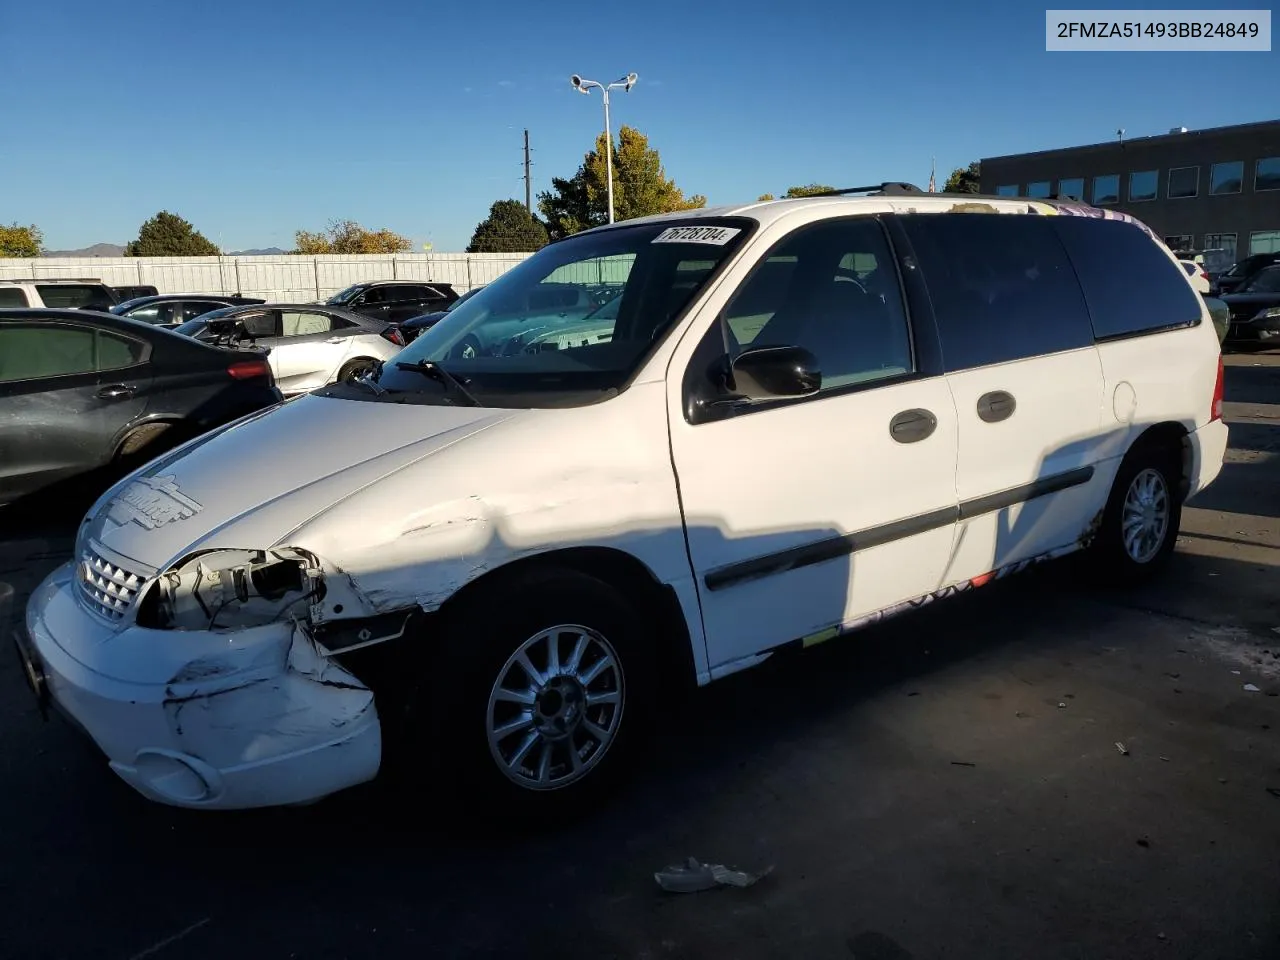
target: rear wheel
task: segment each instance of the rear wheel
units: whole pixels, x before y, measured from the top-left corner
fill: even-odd
[[[527,810],[572,811],[616,785],[633,764],[633,751],[644,730],[652,688],[651,636],[646,635],[643,616],[612,586],[579,572],[556,569],[525,576],[449,615],[443,641],[443,663],[422,687],[411,709],[416,743],[432,745],[426,751],[409,746],[405,760],[417,767],[417,756],[441,759],[462,784],[464,802],[483,796]],[[433,782],[443,771],[433,763],[415,774]]]
[[[1181,455],[1178,449],[1156,443],[1147,443],[1133,448],[1121,463],[1103,518],[1095,547],[1107,577],[1122,582],[1138,582],[1157,572],[1167,561],[1175,546],[1181,519]]]
[[[176,424],[159,422],[146,424],[133,429],[121,442],[115,458],[117,463],[130,469],[157,457],[181,443],[183,439],[182,433]]]
[[[475,359],[480,355],[481,349],[481,345],[476,337],[469,335],[462,340],[453,350],[453,357],[457,359]]]
[[[367,377],[376,371],[378,361],[372,358],[362,357],[347,361],[339,371],[337,379],[340,382],[349,382]]]

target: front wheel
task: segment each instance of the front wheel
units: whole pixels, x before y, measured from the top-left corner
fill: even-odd
[[[1122,462],[1116,477],[1095,546],[1107,577],[1122,582],[1137,582],[1154,574],[1166,563],[1174,548],[1180,524],[1181,512],[1180,482],[1181,474],[1180,451],[1152,444],[1133,448]]]
[[[458,771],[467,799],[485,797],[527,809],[572,810],[617,784],[633,763],[633,748],[645,727],[652,687],[651,643],[642,626],[644,618],[621,593],[608,584],[572,570],[552,570],[523,577],[448,617],[443,643],[445,664],[421,690],[412,715],[431,727],[417,726],[418,741],[445,746],[451,769]]]

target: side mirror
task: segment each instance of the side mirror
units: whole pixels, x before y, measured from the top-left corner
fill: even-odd
[[[734,390],[742,398],[755,401],[812,396],[820,390],[822,377],[817,358],[809,351],[798,346],[763,346],[747,348],[731,362],[731,373]]]
[[[1212,297],[1204,297],[1205,302],[1211,316],[1220,344],[1224,341],[1228,332],[1230,312],[1228,305],[1222,300]]]

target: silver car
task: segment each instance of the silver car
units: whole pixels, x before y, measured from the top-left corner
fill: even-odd
[[[178,325],[174,331],[207,342],[243,347],[248,345],[267,350],[267,358],[279,388],[286,397],[306,392],[333,382],[359,379],[399,353],[405,342],[397,326],[344,309],[312,304],[268,304],[217,309]]]

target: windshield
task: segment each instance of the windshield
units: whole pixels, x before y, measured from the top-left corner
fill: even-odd
[[[359,283],[348,287],[335,294],[325,301],[326,304],[335,305],[344,304],[355,297],[363,288]]]
[[[549,245],[468,298],[383,366],[376,378],[380,398],[444,404],[453,401],[436,376],[424,376],[419,364],[436,365],[455,378],[486,407],[579,406],[617,393],[712,275],[741,245],[754,221],[739,219],[710,219],[638,225],[586,233]],[[341,395],[368,399],[374,391],[344,389]]]
[[[1263,270],[1244,285],[1243,292],[1262,293],[1275,293],[1280,292],[1280,266],[1272,266]]]

